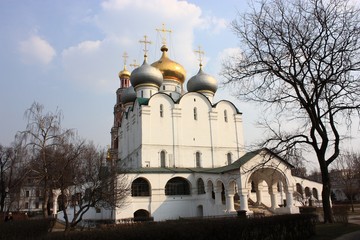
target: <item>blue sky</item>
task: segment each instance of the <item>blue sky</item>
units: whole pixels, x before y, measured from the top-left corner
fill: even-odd
[[[240,47],[238,40],[229,27],[229,23],[236,18],[237,13],[247,11],[247,0],[191,0],[187,1],[167,0],[15,0],[0,0],[0,144],[8,145],[12,142],[17,131],[24,130],[26,126],[24,112],[35,101],[44,104],[46,111],[54,111],[58,107],[64,112],[63,127],[77,129],[80,136],[104,147],[110,143],[110,132],[113,122],[113,107],[115,103],[115,93],[119,85],[118,73],[123,67],[122,55],[126,51],[129,56],[127,67],[134,60],[142,64],[143,54],[139,41],[146,34],[153,43],[149,48],[149,62],[153,62],[160,58],[161,40],[155,29],[161,28],[163,23],[173,32],[167,39],[170,57],[184,66],[187,72],[186,80],[198,72],[198,60],[194,51],[200,44],[205,52],[204,63],[204,70],[215,77],[221,84],[221,62],[223,58]],[[229,89],[219,89],[214,100],[226,99],[234,102],[243,115],[245,143],[249,145],[263,137],[263,130],[256,127],[256,119],[262,115],[261,107],[237,101],[232,95]],[[355,136],[359,135],[355,128]]]
[[[187,72],[187,80],[198,72],[198,60],[193,51],[200,44],[205,52],[204,63],[204,70],[217,78],[220,83],[221,60],[227,53],[238,47],[237,38],[230,30],[229,24],[236,16],[238,11],[243,11],[247,6],[246,1],[231,1],[201,0],[187,1],[165,0],[31,0],[22,1],[0,0],[0,73],[0,144],[8,145],[12,142],[17,131],[24,130],[26,126],[25,111],[35,101],[44,104],[46,111],[54,111],[58,107],[64,112],[63,127],[77,129],[79,135],[101,146],[107,146],[110,141],[110,131],[113,121],[113,107],[115,103],[115,93],[119,85],[118,73],[123,67],[123,54],[125,50],[128,54],[128,69],[132,70],[129,64],[135,60],[140,64],[143,59],[142,47],[138,41],[147,34],[153,43],[149,48],[149,62],[156,61],[160,56],[161,39],[155,29],[161,28],[163,23],[173,32],[167,39],[170,57],[184,66]],[[226,89],[219,89],[216,100],[225,99],[232,100],[244,114],[246,132],[253,133],[252,125],[255,121],[247,117],[251,108],[234,100]],[[247,139],[255,139],[252,133]]]

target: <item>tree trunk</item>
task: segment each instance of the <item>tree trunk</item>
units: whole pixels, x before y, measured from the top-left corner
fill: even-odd
[[[327,166],[319,165],[321,166],[322,178],[323,188],[322,195],[323,207],[324,219],[324,223],[333,223],[334,221],[333,214],[331,206],[331,198],[330,200],[331,192],[331,187],[329,175]]]
[[[48,206],[49,196],[47,187],[45,185],[44,192],[44,201],[42,206],[43,214],[44,218],[48,218]]]

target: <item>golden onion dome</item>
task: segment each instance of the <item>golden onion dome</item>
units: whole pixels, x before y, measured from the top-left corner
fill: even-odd
[[[181,82],[179,83],[184,83],[186,75],[186,71],[185,70],[181,65],[170,59],[169,58],[167,54],[168,48],[164,44],[161,48],[162,54],[161,58],[157,61],[151,64],[151,66],[155,67],[160,70],[163,76],[164,80],[167,79],[175,80]]]
[[[126,78],[130,78],[130,74],[131,75],[129,71],[126,69],[126,65],[124,65],[124,69],[123,70],[118,73],[120,74],[118,74],[120,79]]]

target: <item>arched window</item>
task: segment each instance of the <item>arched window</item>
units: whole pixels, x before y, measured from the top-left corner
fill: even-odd
[[[166,154],[164,150],[163,149],[160,153],[160,159],[161,167],[166,167]]]
[[[196,154],[196,167],[200,168],[201,166],[201,153],[200,152],[196,152],[195,156]]]
[[[301,184],[297,183],[296,184],[296,191],[302,195],[303,195],[303,192]]]
[[[227,153],[227,163],[228,165],[232,164],[232,154],[231,153]]]
[[[196,106],[193,110],[194,120],[197,120],[197,109]]]
[[[142,178],[136,178],[132,183],[131,189],[131,193],[133,197],[138,196],[150,196],[150,185],[148,181],[146,179]]]
[[[224,121],[227,122],[228,122],[227,111],[228,110],[224,110]]]
[[[205,194],[205,189],[204,182],[200,177],[197,182],[197,187],[198,193],[199,195],[204,194]]]
[[[311,196],[311,192],[309,187],[306,187],[305,190],[305,195],[306,197],[310,197]]]
[[[163,105],[161,103],[160,108],[160,117],[163,117]]]
[[[313,188],[312,192],[314,197],[314,198],[318,200],[318,192],[316,188]]]
[[[188,181],[185,179],[180,177],[177,177],[170,179],[167,183],[165,187],[165,195],[190,195],[190,187]]]

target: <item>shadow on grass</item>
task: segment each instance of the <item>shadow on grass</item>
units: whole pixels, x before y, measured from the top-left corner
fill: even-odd
[[[348,223],[348,224],[341,223],[327,224],[320,223],[316,225],[316,235],[309,239],[312,240],[331,240],[341,236],[342,235],[352,232],[360,230],[360,225]]]

